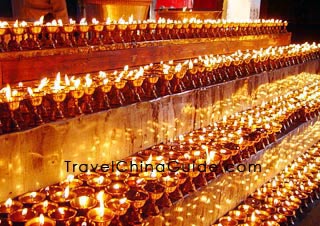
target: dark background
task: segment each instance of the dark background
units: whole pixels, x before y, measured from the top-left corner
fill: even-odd
[[[307,41],[311,42],[313,41],[320,42],[320,0],[261,0],[261,18],[273,18],[285,20],[289,22],[288,30],[293,33],[292,42],[303,42]],[[11,0],[0,0],[0,18],[8,18],[12,17]],[[213,7],[218,8],[222,7],[222,0],[195,0],[196,6],[201,9],[201,5],[209,7]],[[79,13],[79,9],[77,5],[77,0],[66,0],[68,7],[69,17],[78,18]],[[207,3],[212,2],[212,5]]]
[[[304,42],[308,41],[310,42],[314,41],[316,42],[320,42],[320,0],[261,0],[261,18],[274,18],[286,20],[289,22],[288,30],[293,33],[292,42]]]

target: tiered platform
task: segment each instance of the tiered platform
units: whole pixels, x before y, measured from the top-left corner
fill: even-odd
[[[319,59],[250,76],[226,82],[162,97],[150,101],[140,102],[91,114],[44,124],[32,129],[0,136],[0,153],[3,157],[0,162],[3,178],[0,182],[0,200],[20,195],[28,191],[34,191],[61,181],[67,177],[66,161],[73,163],[101,164],[124,158],[138,151],[163,142],[167,142],[182,134],[214,123],[232,114],[254,107],[285,93],[287,90],[272,90],[272,83],[304,72],[320,73]],[[268,35],[210,39],[165,41],[153,43],[140,43],[137,47],[123,48],[122,44],[94,48],[88,47],[2,53],[0,57],[0,84],[32,80],[45,76],[55,76],[55,72],[74,74],[121,68],[125,65],[134,66],[155,62],[195,57],[199,55],[228,53],[238,50],[267,47],[271,45],[287,45],[290,41],[290,33],[274,35]],[[246,165],[251,164],[260,164],[263,172],[237,172],[221,174],[206,186],[175,203],[172,207],[163,209],[159,216],[147,218],[146,225],[187,225],[210,225],[237,205],[260,186],[274,176],[302,153],[319,140],[320,123],[318,116],[303,123],[289,131],[242,163]]]
[[[64,74],[82,74],[97,71],[123,68],[124,65],[133,66],[146,65],[146,64],[164,61],[192,58],[208,54],[223,54],[230,53],[241,50],[265,48],[271,46],[277,46],[288,45],[291,41],[291,33],[282,33],[278,34],[258,35],[252,35],[237,37],[228,37],[209,39],[203,39],[197,38],[193,39],[173,40],[156,41],[148,42],[140,42],[134,47],[130,44],[117,44],[101,46],[92,46],[84,47],[36,50],[16,52],[0,53],[0,85],[10,83],[17,83],[21,81],[28,81],[38,79],[45,77],[55,77],[57,72]]]
[[[167,96],[148,102],[142,102],[89,115],[85,115],[71,119],[46,124],[30,130],[0,136],[1,156],[4,156],[1,166],[5,178],[1,182],[1,200],[9,196],[16,195],[55,183],[66,177],[66,166],[64,161],[69,160],[79,163],[107,163],[113,160],[123,158],[137,151],[168,140],[186,132],[212,123],[235,112],[241,111],[265,101],[267,97],[262,85],[293,75],[303,72],[309,72],[314,73],[319,72],[319,61],[313,61],[307,63],[255,75],[221,84],[185,92],[171,96]],[[26,180],[26,178],[38,178],[35,180]]]

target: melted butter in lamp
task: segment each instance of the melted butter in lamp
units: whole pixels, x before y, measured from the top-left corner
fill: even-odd
[[[56,224],[57,223],[53,220],[47,217],[46,217],[42,214],[39,215],[41,216],[33,218],[30,220],[26,222],[25,226],[55,226]]]

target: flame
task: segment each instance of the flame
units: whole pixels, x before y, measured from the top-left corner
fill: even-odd
[[[43,203],[44,208],[47,208],[48,206],[48,200],[45,200]]]
[[[59,26],[63,26],[63,23],[61,19],[58,19],[58,24]]]
[[[227,120],[227,116],[225,114],[222,119],[223,124],[226,124]]]
[[[103,84],[105,85],[108,84],[109,80],[110,79],[106,78],[103,80]]]
[[[83,18],[81,19],[79,24],[82,25],[87,25],[87,23],[86,18]]]
[[[184,156],[185,159],[190,159],[190,155],[187,153],[185,153]]]
[[[76,21],[72,19],[69,19],[69,24],[71,25],[75,25],[76,23]]]
[[[51,22],[46,23],[46,26],[57,26],[58,24],[56,20],[54,20]]]
[[[16,27],[14,28],[19,27],[19,21],[17,19],[13,25],[13,27]]]
[[[132,164],[137,164],[136,158],[134,156],[131,161]]]
[[[9,26],[7,25],[9,25],[7,21],[6,21],[1,22],[0,20],[0,26],[1,28],[5,28]]]
[[[34,26],[39,26],[43,25],[44,20],[44,16],[41,16],[38,21],[36,21],[34,22]]]
[[[152,160],[152,155],[151,153],[148,159],[147,158],[146,164],[151,164]]]
[[[22,27],[27,27],[28,25],[26,21],[21,21],[23,22],[20,22],[19,26]]]
[[[97,196],[97,198],[99,202],[99,215],[101,218],[104,214],[104,201],[103,197],[104,195],[104,191],[100,191]]]
[[[242,144],[244,140],[243,137],[240,137],[239,140],[239,144]]]
[[[47,194],[50,190],[50,187],[48,186],[44,189],[46,192]]]
[[[278,196],[281,196],[282,194],[278,189],[276,193]]]
[[[70,174],[69,176],[68,174],[66,181],[69,183],[73,181],[74,179],[74,175]]]
[[[104,215],[104,206],[103,205],[99,207],[99,211],[98,212],[100,217],[103,217]]]
[[[257,195],[260,196],[262,195],[262,193],[260,189],[257,190]]]
[[[64,208],[60,207],[59,206],[58,211],[61,215],[64,215],[65,213]]]
[[[111,24],[111,19],[109,17],[107,18],[105,23],[108,25]]]
[[[193,69],[193,62],[190,60],[188,65],[189,69]]]
[[[43,78],[40,82],[39,86],[38,87],[39,90],[43,89],[46,85],[47,87],[47,85],[49,81],[49,79],[45,77],[46,78]]]
[[[209,154],[208,149],[208,148],[206,145],[206,150],[205,148],[207,158],[206,159],[206,163],[209,164],[210,164],[210,163],[212,159],[211,156],[212,158],[211,154],[212,150]]]
[[[62,89],[61,82],[61,76],[60,72],[58,72],[55,80],[54,83],[53,89],[56,90],[61,90]]]
[[[103,71],[99,71],[99,76],[98,74],[99,78],[106,78],[107,77],[107,73]]]
[[[44,225],[45,219],[44,220],[44,215],[42,214],[40,214],[39,219],[39,223],[40,225]]]
[[[138,71],[136,73],[134,77],[135,79],[139,79],[138,78],[143,76],[144,74],[144,68],[142,67],[140,67]]]
[[[100,204],[104,202],[104,191],[103,190],[99,192],[96,197],[97,197],[97,201],[98,200]]]
[[[120,205],[124,204],[127,200],[127,198],[123,198],[119,200]]]
[[[116,190],[119,190],[120,186],[119,184],[114,184],[113,188]]]
[[[249,209],[249,205],[243,205],[243,209],[246,211],[250,210]]]
[[[163,177],[163,179],[166,183],[167,182],[171,180],[171,177],[168,175],[165,177]]]
[[[91,87],[93,81],[92,80],[90,76],[90,74],[87,74],[85,77],[85,86],[87,87]]]
[[[78,89],[80,87],[81,81],[79,78],[74,80],[73,81],[73,85],[75,89]]]
[[[132,24],[134,20],[133,19],[133,15],[132,13],[129,17],[128,23],[131,24]]]
[[[31,197],[32,199],[36,197],[37,193],[36,192],[32,192],[30,195],[30,199]]]
[[[145,180],[142,178],[140,178],[136,180],[136,184],[139,184]]]
[[[289,184],[289,185],[291,189],[294,185],[292,181],[290,181]]]
[[[157,177],[157,175],[156,171],[152,171],[150,174],[150,177],[155,178]]]
[[[81,226],[87,226],[87,222],[83,222],[82,221]]]
[[[98,179],[98,184],[103,184],[104,180],[104,177],[102,176],[101,175]]]
[[[65,75],[65,84],[66,86],[70,86],[70,80],[68,76],[69,75]]]
[[[33,97],[33,92],[32,88],[28,87],[27,86],[27,91],[31,97],[32,95]]]
[[[95,18],[92,19],[92,24],[96,25],[99,24],[99,21]]]
[[[25,215],[27,214],[28,210],[29,209],[25,208],[22,210],[22,215],[26,216]]]
[[[118,21],[118,24],[125,24],[125,20],[121,17]]]
[[[79,202],[81,207],[85,207],[87,205],[88,197],[86,196],[83,196],[79,197]]]
[[[5,89],[5,93],[7,101],[11,101],[12,99],[12,93],[11,88],[9,84],[8,83]]]
[[[255,222],[256,221],[256,217],[254,211],[251,216],[251,222]]]
[[[160,155],[158,156],[156,156],[155,159],[157,162],[161,161],[159,162],[164,163],[164,156]]]
[[[6,200],[5,205],[6,208],[10,208],[12,206],[13,202],[11,198],[10,198]]]
[[[69,196],[70,190],[69,186],[67,186],[64,191],[63,196],[64,198],[68,198]]]
[[[201,153],[201,151],[194,151],[194,156],[199,157]]]

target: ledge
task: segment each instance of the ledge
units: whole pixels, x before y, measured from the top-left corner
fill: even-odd
[[[229,37],[210,39],[188,39],[167,41],[147,42],[141,42],[135,47],[126,44],[126,48],[121,44],[102,46],[96,46],[73,48],[67,48],[40,50],[0,53],[0,85],[8,83],[16,83],[22,81],[36,80],[45,77],[55,77],[57,72],[70,74],[89,73],[95,71],[116,69],[121,68],[125,65],[133,66],[142,65],[163,61],[192,58],[202,55],[211,54],[225,54],[241,50],[265,48],[271,46],[278,46],[290,44],[291,38],[291,33],[235,37]]]

